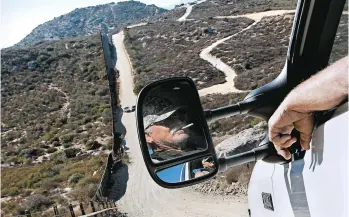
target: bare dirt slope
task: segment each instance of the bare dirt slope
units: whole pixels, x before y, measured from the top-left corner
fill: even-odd
[[[248,208],[247,203],[237,201],[230,197],[224,196],[203,195],[199,193],[194,192],[190,189],[166,189],[159,186],[152,180],[146,169],[141,153],[137,136],[135,114],[133,113],[125,113],[122,120],[127,129],[127,133],[126,137],[127,145],[130,149],[130,153],[131,163],[128,168],[129,178],[127,185],[127,190],[125,195],[118,203],[121,212],[128,213],[129,216],[145,217],[156,216],[162,216],[171,217],[184,216],[188,217],[195,216],[222,216],[220,217],[228,216],[232,217],[237,216],[248,216],[247,210]],[[132,91],[133,87],[132,80],[131,67],[125,52],[123,42],[123,34],[122,32],[112,37],[116,46],[118,58],[117,67],[120,72],[121,88],[120,100],[122,105],[132,105],[136,103],[136,97]]]

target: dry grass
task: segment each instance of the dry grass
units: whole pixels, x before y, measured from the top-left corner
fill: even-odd
[[[11,214],[18,214],[25,208],[24,199],[28,197],[31,191],[36,194],[49,196],[49,200],[59,204],[66,204],[67,202],[59,198],[54,192],[58,192],[59,196],[62,192],[62,189],[68,187],[73,187],[73,191],[69,194],[72,201],[77,200],[84,203],[88,203],[96,191],[102,175],[102,170],[106,162],[107,157],[104,155],[101,156],[85,157],[78,159],[67,160],[63,163],[59,164],[55,164],[52,162],[48,162],[34,166],[22,166],[15,168],[11,168],[3,170],[1,176],[1,187],[2,197],[11,196],[11,191],[16,191],[16,193],[12,196],[17,195],[18,201],[13,198],[8,202],[1,204],[4,211],[8,214],[11,209]],[[84,174],[84,178],[80,179],[77,183],[71,184],[68,183],[69,177],[75,174]],[[93,171],[101,170],[94,177],[93,175]],[[38,210],[46,210],[44,205],[41,209],[39,205]],[[54,189],[61,189],[58,191]]]

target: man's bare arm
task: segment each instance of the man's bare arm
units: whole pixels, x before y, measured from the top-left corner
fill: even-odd
[[[300,133],[300,144],[306,151],[310,148],[309,144],[311,139],[314,122],[312,115],[313,111],[327,110],[336,106],[348,97],[348,58],[345,57],[310,78],[299,85],[293,90],[289,94],[280,105],[268,121],[269,129],[269,139],[273,142],[278,153],[288,160],[291,156],[287,148],[297,141],[297,138],[291,136],[292,129],[297,129]]]
[[[348,97],[348,57],[344,57],[328,67],[318,73],[310,78],[299,85],[293,90],[289,94],[282,103],[286,110],[291,110],[299,112],[307,112],[312,111],[327,110],[333,108],[341,102]]]

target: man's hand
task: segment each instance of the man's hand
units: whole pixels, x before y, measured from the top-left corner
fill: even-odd
[[[291,136],[292,129],[295,129],[300,132],[300,143],[302,148],[306,150],[310,150],[310,142],[314,124],[312,114],[310,113],[303,113],[286,109],[288,106],[281,105],[275,112],[269,120],[268,124],[269,126],[269,137],[270,141],[274,143],[276,149],[279,155],[283,156],[287,160],[291,158],[291,153],[286,149],[297,141],[297,138]]]
[[[323,111],[333,108],[339,104],[344,100],[348,98],[348,57],[344,57],[315,75],[303,82],[290,92],[269,120],[269,139],[274,143],[275,147],[280,155],[289,160],[291,156],[287,148],[297,141],[296,137],[291,137],[292,130],[295,129],[300,132],[300,143],[303,149],[309,150],[310,146],[309,145],[311,138],[314,123],[312,115],[312,111]]]

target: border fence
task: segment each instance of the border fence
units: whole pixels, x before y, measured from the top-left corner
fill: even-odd
[[[65,217],[76,217],[81,216],[79,217],[96,216],[111,216],[112,214],[116,214],[117,212],[116,204],[111,202],[99,202],[89,201],[91,202],[87,204],[79,203],[78,206],[74,206],[78,209],[74,209],[74,208],[73,204],[69,204],[69,205],[65,207],[63,206],[59,207],[55,206],[53,207],[49,210],[36,212],[32,212],[29,210],[25,210],[25,211],[24,215],[18,215],[13,217],[37,217],[42,216]]]
[[[113,181],[111,176],[112,170],[117,168],[117,167],[121,166],[124,153],[123,146],[121,145],[125,135],[127,131],[123,132],[123,126],[121,121],[122,113],[122,109],[118,103],[118,90],[117,79],[119,75],[117,70],[115,68],[117,57],[116,49],[114,45],[112,40],[112,36],[108,32],[108,28],[106,24],[102,23],[101,26],[100,36],[103,50],[105,63],[106,67],[106,76],[108,81],[110,94],[110,101],[112,113],[112,124],[113,144],[112,151],[108,157],[106,166],[98,189],[93,199],[95,201],[105,202],[108,201],[108,194],[113,186]]]

